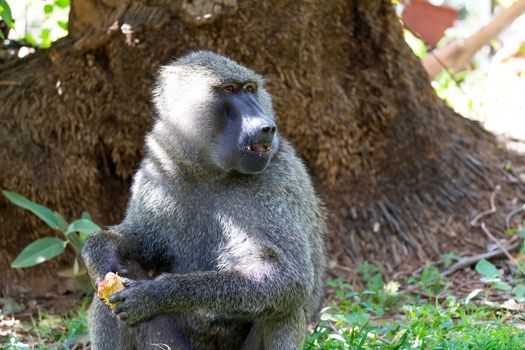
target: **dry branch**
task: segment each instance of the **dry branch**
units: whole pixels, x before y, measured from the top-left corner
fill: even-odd
[[[479,261],[483,259],[492,259],[501,257],[506,255],[502,249],[498,249],[493,251],[473,256],[463,258],[445,270],[441,272],[441,276],[446,276],[450,275],[455,272],[467,267],[471,266],[475,264]],[[505,248],[507,252],[511,252],[519,248],[521,244],[521,241],[518,236],[514,236],[509,242],[509,245]]]
[[[501,243],[497,238],[493,236],[489,229],[486,226],[485,222],[481,222],[481,228],[482,230],[492,242],[496,244],[500,250],[504,253],[511,262],[515,265],[518,264],[516,260]]]

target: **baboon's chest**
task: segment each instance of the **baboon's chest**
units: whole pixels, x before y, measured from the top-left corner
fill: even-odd
[[[190,193],[185,203],[178,208],[173,233],[169,238],[169,247],[176,261],[181,261],[181,264],[175,264],[173,272],[186,273],[198,271],[225,270],[233,268],[239,264],[246,264],[252,259],[256,259],[261,248],[261,235],[265,230],[266,221],[258,214],[254,216],[252,212],[262,211],[262,205],[243,193],[207,193],[206,197],[198,193]],[[227,196],[237,196],[233,199]]]

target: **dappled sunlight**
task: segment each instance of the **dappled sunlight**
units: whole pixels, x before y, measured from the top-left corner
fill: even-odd
[[[266,266],[267,262],[262,258],[263,254],[263,248],[260,243],[253,236],[248,234],[239,224],[235,223],[233,218],[220,213],[216,215],[216,219],[220,224],[224,233],[224,241],[222,245],[220,254],[217,262],[219,270],[228,270],[233,269],[256,280],[260,280],[268,276],[270,269]]]

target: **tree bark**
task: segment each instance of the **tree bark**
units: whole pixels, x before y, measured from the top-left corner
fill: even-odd
[[[351,269],[364,259],[377,263],[390,275],[407,270],[447,251],[484,250],[484,233],[469,226],[469,218],[489,206],[488,199],[497,184],[502,185],[498,205],[517,193],[521,196],[521,184],[505,183],[506,173],[497,165],[510,155],[496,146],[496,140],[476,123],[460,117],[437,98],[420,63],[403,41],[401,26],[389,0],[267,1],[233,0],[149,1],[147,6],[136,0],[72,0],[69,36],[55,43],[51,48],[0,67],[2,81],[15,83],[2,85],[0,131],[0,187],[21,193],[72,218],[87,209],[99,224],[114,224],[122,218],[130,179],[141,157],[144,134],[150,126],[150,97],[154,75],[160,65],[193,49],[205,48],[230,56],[263,74],[273,95],[278,122],[282,132],[291,139],[311,170],[318,190],[325,201],[329,212],[331,265],[339,273]],[[38,220],[2,199],[0,203],[0,270],[4,270],[20,250],[33,239],[51,233]],[[491,224],[501,230],[504,214],[503,210],[491,216]],[[8,269],[2,280],[20,276]]]

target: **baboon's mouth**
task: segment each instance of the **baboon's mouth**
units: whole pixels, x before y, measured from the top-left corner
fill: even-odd
[[[253,144],[249,145],[246,145],[242,147],[243,150],[252,152],[261,153],[266,153],[271,151],[272,149],[270,144]]]

